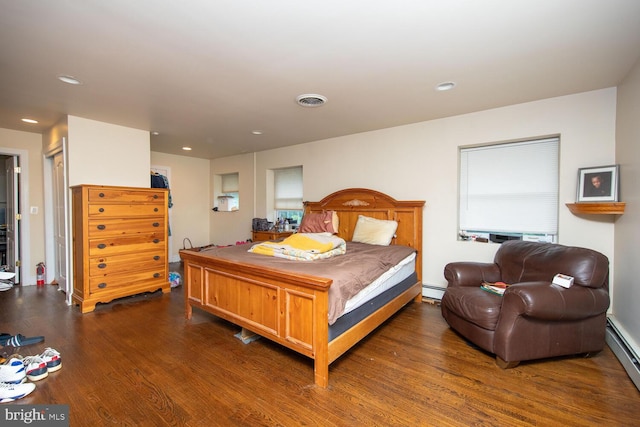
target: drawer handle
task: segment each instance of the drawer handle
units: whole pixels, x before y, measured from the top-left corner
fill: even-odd
[[[156,278],[162,277],[161,276],[161,274],[159,273],[154,273],[153,277]]]
[[[160,240],[158,239],[154,239],[153,242],[154,243],[156,244],[160,242]]]
[[[99,197],[103,198],[104,196],[105,198],[105,194],[101,192],[100,194],[99,192]]]
[[[100,263],[99,265],[98,263],[98,268],[103,269],[107,267],[107,264],[105,263]]]
[[[107,245],[103,243],[99,244],[97,247],[99,248],[97,249],[102,249],[106,248]]]
[[[100,213],[104,212],[104,208],[99,208],[99,212],[102,212]]]
[[[98,283],[98,288],[103,289],[107,287],[107,284],[103,282],[99,284]]]
[[[155,193],[153,196],[154,199],[157,199],[158,197],[157,193],[156,195]]]
[[[152,224],[154,228],[155,227],[159,227],[161,225],[157,222],[156,222]]]
[[[158,208],[154,208],[154,212],[158,212]]]
[[[106,229],[106,225],[101,224],[97,226],[97,229],[100,230],[104,230]]]
[[[157,256],[157,255],[152,258],[157,261],[160,260],[160,256]]]

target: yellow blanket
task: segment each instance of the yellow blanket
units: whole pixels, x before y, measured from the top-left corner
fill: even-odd
[[[296,233],[279,242],[263,242],[253,245],[248,252],[296,260],[302,260],[309,261],[328,258],[332,256],[338,255],[346,253],[346,243],[343,239],[328,233]]]

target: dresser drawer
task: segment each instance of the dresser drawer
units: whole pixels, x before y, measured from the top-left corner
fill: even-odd
[[[117,255],[102,257],[94,257],[89,259],[89,273],[90,277],[105,276],[116,274],[128,273],[132,271],[148,270],[153,269],[161,269],[165,267],[165,255],[163,250],[138,253],[139,252],[123,255]]]
[[[103,277],[89,278],[89,291],[91,294],[114,291],[129,287],[133,288],[142,285],[157,283],[159,288],[168,282],[164,269],[159,268],[155,270],[139,271],[134,271],[127,274],[115,275],[107,277]]]
[[[98,238],[89,240],[89,257],[113,255],[136,252],[149,251],[164,249],[165,241],[165,237],[164,233],[159,232],[157,233],[152,233],[101,238]]]
[[[114,219],[100,218],[102,219],[92,219],[88,221],[88,235],[90,239],[102,237],[122,235],[159,232],[164,230],[165,223],[163,217],[157,217],[153,218]]]
[[[111,202],[134,203],[156,203],[163,204],[165,199],[166,191],[160,191],[155,189],[147,191],[139,189],[124,189],[102,188],[88,188],[88,199],[89,203]]]
[[[119,204],[97,203],[88,206],[88,212],[89,218],[108,217],[115,217],[120,218],[124,217],[149,216],[157,216],[163,212],[164,207],[152,204]]]

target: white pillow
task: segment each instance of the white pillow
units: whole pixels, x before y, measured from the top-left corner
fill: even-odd
[[[359,215],[352,239],[353,242],[357,242],[378,245],[388,246],[393,238],[397,229],[398,225],[397,221],[389,220],[381,220],[361,215]]]

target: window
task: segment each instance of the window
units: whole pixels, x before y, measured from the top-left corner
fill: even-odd
[[[217,206],[220,211],[234,211],[239,209],[239,173],[231,173],[219,175],[219,188],[217,192]]]
[[[558,202],[558,168],[559,138],[555,137],[528,141],[460,148],[459,215],[460,236],[464,239],[477,235],[496,241],[505,240],[509,238],[522,238],[534,240],[554,241],[557,234]]]
[[[302,166],[293,167],[274,170],[274,207],[276,211],[276,219],[285,218],[290,219],[292,224],[299,224],[302,216],[303,208],[303,183]]]

